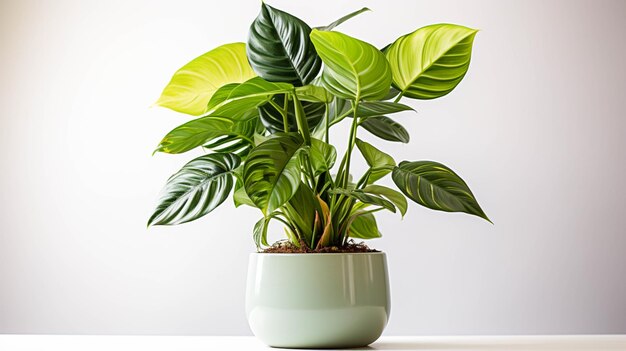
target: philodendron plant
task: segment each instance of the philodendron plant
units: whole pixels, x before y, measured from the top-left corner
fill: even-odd
[[[334,30],[341,23],[367,10],[363,9],[345,16],[327,26],[312,28],[297,17],[262,3],[260,13],[251,25],[247,42],[222,45],[193,60],[178,70],[164,90],[156,105],[196,117],[170,131],[155,151],[178,155],[200,147],[205,154],[190,161],[168,179],[148,225],[173,225],[192,221],[205,215],[221,204],[232,194],[235,206],[247,205],[259,208],[262,216],[253,229],[253,236],[258,248],[269,245],[266,238],[269,221],[276,220],[284,225],[288,241],[295,247],[309,252],[345,246],[350,238],[370,239],[380,237],[374,213],[383,210],[406,214],[408,198],[430,209],[451,212],[464,212],[489,220],[465,182],[447,166],[433,161],[404,161],[397,163],[391,156],[357,136],[362,129],[385,141],[409,143],[409,133],[402,125],[387,115],[414,109],[400,102],[402,98],[425,100],[439,98],[451,92],[460,82],[468,70],[476,30],[453,24],[430,25],[403,36],[381,50],[366,42]],[[348,147],[337,164],[337,151],[331,143],[331,127],[342,122],[350,123],[350,136],[337,139]],[[369,168],[358,179],[350,174],[357,148]],[[389,174],[399,191],[375,183]]]

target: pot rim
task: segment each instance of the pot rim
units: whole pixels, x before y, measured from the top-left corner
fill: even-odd
[[[286,256],[295,257],[326,256],[330,256],[353,255],[385,255],[385,252],[381,251],[375,252],[348,252],[326,253],[275,253],[253,252],[249,255],[274,256]]]

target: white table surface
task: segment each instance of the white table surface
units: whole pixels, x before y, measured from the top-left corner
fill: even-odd
[[[205,336],[99,336],[77,335],[0,335],[0,350],[5,351],[22,350],[79,351],[99,351],[104,350],[127,351],[144,351],[231,350],[251,351],[258,350],[279,350],[267,347],[253,337]],[[539,350],[563,351],[594,350],[626,350],[626,335],[597,335],[591,336],[577,335],[575,336],[478,336],[422,337],[383,337],[368,347],[351,350],[438,350],[455,351],[472,350],[502,351]]]

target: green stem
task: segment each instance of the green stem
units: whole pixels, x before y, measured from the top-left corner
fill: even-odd
[[[394,103],[398,103],[400,101],[404,94],[404,91],[401,91],[394,101]]]
[[[329,141],[329,130],[330,126],[329,122],[329,105],[326,101],[325,106],[325,141],[328,145]]]
[[[288,118],[289,96],[290,95],[286,94],[284,96],[283,110],[284,112],[283,117],[284,129],[285,133],[288,133],[290,131]]]
[[[335,118],[330,124],[330,126],[332,126],[340,122],[348,116],[352,111],[353,110],[348,110],[340,116],[338,117],[335,116]]]
[[[300,101],[295,93],[295,88],[292,94],[291,93],[294,103],[294,108],[296,120],[298,127],[298,129],[302,135],[303,139],[304,139],[305,145],[310,146],[311,144],[311,138],[310,133],[304,112],[303,108]]]
[[[359,102],[358,97],[353,104],[353,122],[351,126],[350,134],[349,139],[348,148],[346,152],[346,166],[344,172],[342,187],[347,190],[350,171],[351,154],[356,141],[357,130],[359,119],[357,115],[357,111]]]
[[[356,189],[361,189],[367,182],[368,181],[371,174],[371,171],[368,169],[362,177],[357,184]]]
[[[307,177],[306,177],[309,184],[312,190],[315,190],[317,186],[316,183],[312,166],[310,162],[310,160],[307,154],[303,154],[302,157],[302,161],[304,168],[304,172]]]
[[[274,107],[281,115],[283,119],[284,129],[285,133],[289,132],[288,117],[287,106],[288,108],[288,99],[286,95],[285,98],[284,108],[279,106],[277,103],[270,99],[269,101],[270,105]]]

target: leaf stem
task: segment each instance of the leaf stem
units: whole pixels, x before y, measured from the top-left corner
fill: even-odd
[[[394,101],[394,103],[398,103],[400,101],[404,94],[404,91],[401,91]]]
[[[310,133],[302,105],[296,94],[295,90],[291,93],[292,99],[293,97],[295,115],[298,128],[304,140],[306,146],[311,146],[311,137]]]
[[[329,113],[329,106],[328,102],[325,102],[325,141],[328,145],[329,141],[329,130],[330,126]]]
[[[358,97],[353,104],[353,121],[351,126],[348,147],[346,151],[346,161],[345,165],[344,175],[342,179],[342,187],[347,189],[348,185],[350,170],[351,154],[355,144],[359,117],[357,115],[357,111],[359,102]]]

